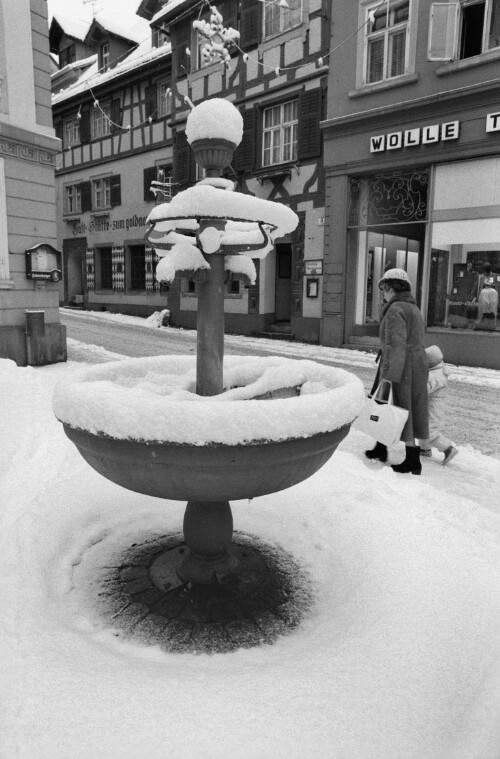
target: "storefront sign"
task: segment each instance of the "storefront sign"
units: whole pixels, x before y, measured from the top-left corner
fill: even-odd
[[[304,260],[305,272],[306,276],[311,275],[323,275],[323,260]]]
[[[436,143],[442,141],[456,140],[459,136],[459,121],[455,121],[423,127],[419,127],[392,133],[370,137],[370,152],[373,153],[399,149],[406,147],[411,147]]]
[[[495,113],[487,114],[486,121],[486,133],[496,132],[500,132],[500,111]]]

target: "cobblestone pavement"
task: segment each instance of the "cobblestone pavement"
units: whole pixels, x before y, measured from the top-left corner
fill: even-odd
[[[194,331],[173,328],[157,330],[134,324],[108,320],[90,313],[74,313],[66,310],[61,312],[61,322],[66,325],[68,337],[83,343],[100,346],[108,351],[132,357],[138,357],[171,354],[189,355],[196,353],[196,335]],[[496,382],[480,384],[480,377],[475,383],[450,379],[445,432],[457,445],[470,445],[486,454],[500,458],[500,391]],[[349,351],[273,340],[262,340],[240,336],[227,335],[225,345],[225,353],[229,355],[284,355],[294,358],[310,358],[332,366],[338,366],[353,372],[361,379],[367,389],[371,386],[375,372],[375,364],[371,355],[352,352],[352,362]],[[500,380],[500,373],[489,370],[488,375]],[[467,369],[461,368],[462,380]]]

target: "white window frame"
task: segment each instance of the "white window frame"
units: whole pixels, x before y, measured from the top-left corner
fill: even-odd
[[[102,210],[111,208],[111,186],[110,177],[103,177],[92,180],[92,210]]]
[[[303,20],[303,10],[304,0],[288,0],[289,8],[280,6],[278,2],[263,2],[263,38],[267,39],[299,26]],[[299,7],[291,7],[296,4]]]
[[[63,125],[63,147],[68,148],[80,144],[80,123],[78,117],[73,117],[64,120]]]
[[[76,214],[82,212],[81,197],[81,185],[65,185],[65,214]]]
[[[386,4],[380,7],[380,2],[373,2],[365,6],[364,25],[365,23],[364,46],[363,82],[366,86],[375,85],[381,82],[392,81],[407,74],[409,70],[411,26],[412,15],[411,12],[412,0],[408,0],[408,19],[402,22],[386,26],[382,31],[372,32],[370,28],[370,15],[377,10],[383,10],[395,6],[402,5],[405,0],[388,0],[389,5]],[[405,41],[405,55],[403,71],[391,76],[389,71],[390,59],[389,54],[391,38],[399,33],[404,29],[406,30]],[[383,77],[375,81],[369,81],[369,59],[370,43],[375,39],[384,39]]]
[[[160,81],[158,84],[157,96],[158,108],[158,117],[164,117],[170,115],[172,110],[172,98],[171,94],[166,94],[170,90],[170,86],[168,81]]]
[[[107,72],[110,68],[110,49],[109,42],[104,42],[101,46],[100,51],[100,55],[101,63],[100,72]]]
[[[494,3],[500,0],[461,0],[455,3],[437,2],[431,5],[429,29],[428,59],[435,61],[464,61],[475,58],[495,50],[500,50],[500,39],[498,45],[489,48],[489,42]],[[475,5],[484,5],[485,10],[480,52],[473,56],[461,57],[461,51],[463,27],[463,10]],[[446,44],[443,49],[437,44],[439,31],[443,32],[443,22],[448,24]],[[444,14],[449,15],[446,19]],[[500,14],[500,4],[498,10]]]
[[[93,111],[91,113],[91,139],[96,139],[107,136],[111,133],[111,104],[100,105],[95,105]]]
[[[263,109],[262,116],[262,167],[269,167],[292,162],[297,160],[298,150],[298,99],[294,98],[279,104],[275,104]],[[275,109],[279,111],[278,123],[266,127],[266,114]],[[289,104],[294,104],[294,113],[292,119],[285,120],[285,109]],[[285,155],[285,146],[291,145],[291,149],[289,157]],[[278,159],[273,161],[273,151],[278,149]],[[286,139],[288,129],[291,129],[291,140]],[[269,135],[270,145],[267,138]]]

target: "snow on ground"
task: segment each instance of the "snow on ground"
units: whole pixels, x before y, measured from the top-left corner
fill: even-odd
[[[365,462],[362,452],[372,441],[352,430],[329,462],[309,480],[281,493],[232,504],[235,528],[287,549],[310,573],[317,593],[314,611],[294,633],[273,645],[222,655],[167,655],[156,649],[120,642],[109,631],[100,629],[72,589],[72,574],[84,554],[105,535],[125,545],[147,535],[179,530],[185,505],[139,495],[115,486],[89,468],[65,436],[50,407],[55,383],[71,379],[82,364],[117,358],[70,341],[70,362],[42,368],[17,368],[12,362],[0,361],[0,607],[2,728],[0,742],[1,759],[139,759],[235,757],[249,759],[318,757],[328,759],[497,759],[500,753],[500,523],[498,500],[500,461],[466,446],[447,468],[435,460],[424,461],[422,476],[398,475],[385,466]]]

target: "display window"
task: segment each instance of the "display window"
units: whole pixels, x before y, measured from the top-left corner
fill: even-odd
[[[500,204],[500,158],[465,161],[436,167],[433,218],[438,219],[432,224],[427,313],[427,327],[473,330],[480,332],[500,330],[499,296],[500,292],[500,217],[497,210]]]

